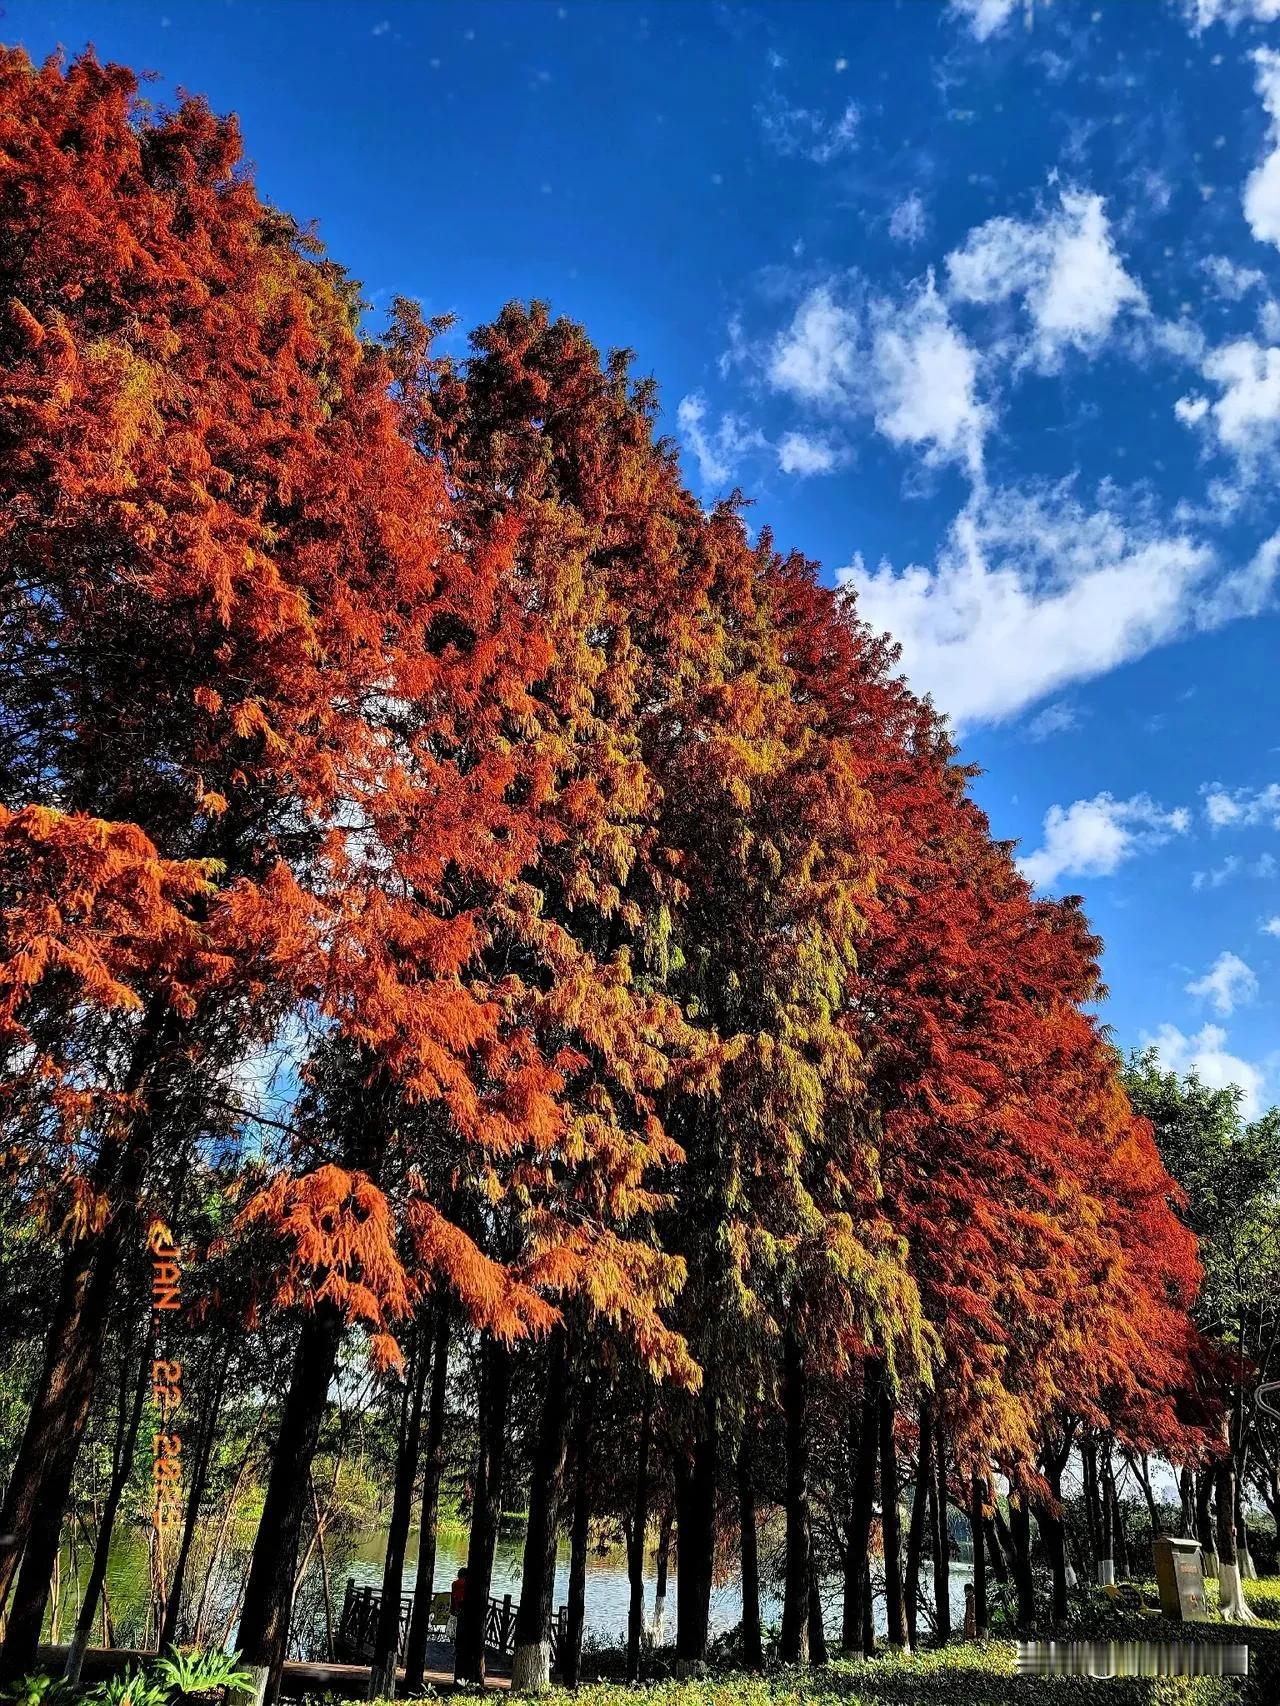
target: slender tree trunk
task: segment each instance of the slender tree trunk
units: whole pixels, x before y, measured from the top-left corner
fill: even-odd
[[[899,1482],[894,1428],[896,1405],[887,1384],[882,1385],[879,1416],[881,1502],[887,1625],[887,1636],[890,1646],[898,1650],[909,1649],[903,1586],[901,1527],[898,1500]]]
[[[326,1520],[321,1511],[313,1472],[308,1474],[309,1488],[316,1544],[320,1565],[325,1626],[325,1655],[328,1663],[334,1663],[334,1627],[330,1572],[325,1546]]]
[[[150,1345],[146,1347],[126,1419],[122,1408],[123,1430],[117,1441],[111,1476],[98,1527],[89,1576],[66,1661],[63,1677],[72,1684],[79,1682],[85,1653],[88,1647],[100,1599],[104,1591],[109,1554],[120,1504],[133,1467],[133,1460],[143,1407],[150,1383]]]
[[[244,1608],[237,1639],[243,1666],[253,1677],[251,1696],[259,1703],[276,1699],[285,1657],[300,1539],[309,1495],[309,1482],[343,1330],[342,1317],[333,1305],[322,1302],[304,1319],[299,1337],[244,1594]]]
[[[788,1329],[784,1337],[782,1401],[785,1427],[786,1484],[785,1489],[785,1551],[784,1586],[779,1655],[785,1664],[807,1664],[810,1655],[808,1634],[810,1566],[808,1488],[807,1378],[801,1346],[794,1332]]]
[[[442,1447],[447,1389],[450,1318],[447,1300],[442,1297],[436,1304],[432,1357],[430,1396],[428,1401],[417,1569],[410,1627],[405,1656],[405,1692],[419,1691],[423,1684],[436,1560],[439,1495],[443,1469]]]
[[[159,1650],[177,1643],[186,1570],[198,1523],[199,1510],[206,1490],[230,1355],[230,1341],[226,1340],[223,1345],[212,1375],[202,1396],[198,1431],[184,1516],[183,1532],[169,1585],[163,1621],[158,1641]]]
[[[987,1563],[998,1586],[1005,1587],[1009,1581],[1009,1570],[1007,1564],[1007,1547],[1012,1544],[1008,1537],[1007,1528],[996,1504],[992,1484],[988,1478],[986,1500],[990,1513],[984,1519]]]
[[[1219,1569],[1219,1612],[1225,1619],[1251,1624],[1257,1620],[1243,1595],[1236,1537],[1236,1493],[1234,1464],[1229,1451],[1218,1463],[1216,1474],[1216,1527]]]
[[[808,1623],[807,1634],[810,1663],[816,1666],[825,1666],[829,1659],[816,1559],[816,1552],[810,1535],[809,1549],[810,1567],[808,1590]]]
[[[873,1359],[866,1364],[856,1443],[853,1450],[854,1470],[845,1559],[844,1598],[842,1613],[842,1649],[848,1653],[865,1646],[864,1627],[869,1611],[869,1561],[871,1528],[873,1522],[880,1394],[883,1371],[878,1361]]]
[[[548,1353],[547,1378],[531,1470],[528,1521],[525,1538],[520,1599],[516,1618],[512,1689],[531,1691],[550,1687],[551,1659],[551,1636],[557,1543],[568,1437],[568,1332],[562,1325],[553,1331]]]
[[[1117,1569],[1121,1579],[1128,1579],[1130,1575],[1128,1541],[1125,1526],[1124,1509],[1120,1499],[1113,1462],[1108,1461],[1106,1482],[1112,1513],[1111,1521],[1113,1541],[1113,1550]]]
[[[474,1492],[468,1550],[466,1591],[455,1640],[455,1681],[481,1683],[485,1680],[485,1629],[504,1488],[507,1424],[510,1391],[511,1359],[508,1349],[486,1335],[483,1348],[482,1404],[480,1422],[481,1443]]]
[[[674,1523],[674,1500],[668,1500],[664,1507],[660,1524],[657,1553],[653,1626],[653,1639],[655,1646],[662,1645],[665,1634],[666,1605],[671,1542]]]
[[[215,1574],[249,1468],[271,1401],[268,1397],[258,1410],[253,1429],[238,1466],[236,1474],[225,1500],[216,1535],[205,1570],[198,1602],[194,1626],[194,1641],[197,1646],[203,1645]]]
[[[938,1409],[933,1418],[933,1470],[929,1482],[931,1541],[933,1549],[935,1632],[938,1644],[947,1644],[951,1634],[950,1579],[950,1538],[945,1430],[942,1411]]]
[[[565,1637],[566,1647],[561,1666],[562,1681],[566,1687],[576,1687],[579,1681],[585,1618],[585,1594],[591,1511],[590,1501],[593,1437],[589,1388],[581,1396],[576,1434],[574,1505],[570,1541],[570,1569]]]
[[[914,1649],[918,1643],[921,1568],[925,1535],[927,1531],[932,1473],[932,1432],[931,1407],[927,1399],[921,1399],[919,1410],[919,1443],[917,1469],[907,1541],[905,1594],[907,1639],[909,1647]]]
[[[1178,1472],[1178,1483],[1180,1506],[1180,1536],[1184,1538],[1196,1538],[1194,1480],[1191,1470],[1184,1465]]]
[[[971,1479],[970,1516],[973,1547],[975,1632],[978,1639],[985,1639],[988,1632],[988,1607],[987,1602],[985,1517],[986,1477],[975,1473]]]
[[[421,1433],[421,1421],[429,1352],[420,1331],[414,1346],[412,1364],[402,1396],[391,1513],[388,1528],[380,1602],[368,1688],[368,1699],[395,1697],[399,1650],[404,1560],[410,1526]]]
[[[873,1591],[869,1557],[864,1567],[860,1600],[862,1616],[861,1642],[863,1655],[867,1658],[874,1658],[876,1654],[876,1642],[873,1612]]]
[[[643,1401],[633,1498],[627,1535],[627,1558],[629,1585],[627,1658],[627,1681],[634,1684],[639,1678],[642,1640],[644,1631],[644,1591],[643,1570],[649,1510],[649,1461],[652,1427],[652,1385],[646,1382]]]
[[[1042,1461],[1042,1470],[1050,1489],[1051,1501],[1038,1503],[1036,1511],[1038,1523],[1049,1560],[1052,1586],[1051,1621],[1056,1626],[1065,1622],[1069,1614],[1066,1539],[1061,1503],[1061,1482],[1062,1466],[1057,1457],[1050,1458],[1047,1454]]]
[[[763,1664],[757,1522],[754,1476],[755,1467],[753,1433],[754,1423],[750,1421],[746,1424],[738,1458],[737,1471],[741,1549],[743,1663],[748,1671],[759,1671]]]
[[[1213,1471],[1208,1467],[1197,1472],[1195,1478],[1195,1512],[1197,1537],[1200,1545],[1205,1578],[1214,1579],[1218,1577],[1218,1555],[1215,1543],[1212,1516]]]
[[[1036,1621],[1036,1607],[1030,1543],[1030,1511],[1025,1495],[1010,1500],[1009,1526],[1012,1544],[1010,1563],[1016,1589],[1018,1627],[1024,1631],[1032,1629]]]
[[[709,1610],[714,1570],[720,1433],[714,1398],[707,1396],[699,1406],[699,1424],[690,1463],[681,1465],[677,1480],[678,1571],[677,1584],[677,1659],[685,1663],[705,1661],[709,1636]]]
[[[110,1126],[90,1178],[95,1191],[110,1205],[104,1226],[69,1245],[63,1253],[56,1304],[45,1340],[45,1354],[0,1512],[0,1533],[13,1538],[0,1554],[0,1608],[19,1577],[0,1658],[0,1681],[12,1680],[33,1667],[76,1461],[87,1424],[111,1311],[130,1237],[136,1226],[135,1205],[149,1164],[154,1131],[153,1115],[145,1108],[130,1120]],[[141,1092],[167,1046],[176,1038],[180,1022],[153,999],[142,1019],[121,1089],[127,1097]]]

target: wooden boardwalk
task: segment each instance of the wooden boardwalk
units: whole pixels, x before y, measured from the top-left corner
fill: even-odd
[[[294,1700],[310,1694],[332,1694],[340,1698],[363,1700],[367,1693],[371,1667],[361,1664],[285,1661],[281,1695]],[[86,1682],[101,1681],[153,1660],[156,1654],[133,1649],[88,1648],[81,1673]],[[454,1688],[452,1643],[434,1642],[429,1644],[424,1682],[436,1692],[448,1692]],[[65,1666],[68,1646],[42,1645],[38,1657],[39,1668],[59,1674]],[[509,1689],[510,1674],[490,1673],[487,1678],[490,1688]],[[404,1670],[397,1673],[402,1684]]]

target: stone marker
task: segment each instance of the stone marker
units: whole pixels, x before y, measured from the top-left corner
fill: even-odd
[[[1168,1537],[1159,1537],[1153,1547],[1162,1614],[1168,1618],[1180,1621],[1209,1620],[1210,1614],[1205,1595],[1203,1567],[1198,1542],[1192,1539]]]

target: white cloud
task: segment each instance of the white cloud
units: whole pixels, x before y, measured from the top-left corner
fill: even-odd
[[[1221,297],[1230,301],[1240,301],[1251,289],[1263,286],[1265,282],[1264,276],[1259,270],[1239,265],[1222,254],[1204,258],[1201,264]]]
[[[815,289],[799,306],[790,327],[777,338],[769,357],[766,376],[774,387],[808,401],[829,404],[848,396],[857,375],[859,324],[858,315],[836,303],[828,286]]]
[[[677,421],[685,441],[697,461],[700,479],[704,487],[723,487],[731,480],[739,459],[746,453],[766,447],[766,441],[758,430],[748,428],[738,416],[725,414],[713,431],[707,427],[706,400],[700,393],[684,396],[677,408]]]
[[[828,443],[797,431],[785,432],[777,445],[778,465],[782,472],[798,475],[802,477],[830,472],[837,464],[837,454]]]
[[[1219,782],[1203,787],[1205,815],[1213,829],[1247,827],[1264,824],[1280,829],[1280,784],[1272,783],[1258,790],[1242,789],[1228,792]]]
[[[1087,353],[1101,347],[1122,310],[1146,308],[1142,287],[1127,273],[1115,249],[1101,196],[1070,190],[1062,192],[1060,205],[1036,224],[999,216],[972,230],[961,247],[946,257],[952,298],[979,304],[993,304],[1021,297],[1035,329],[1030,354],[1040,368],[1054,368],[1068,346]]]
[[[1271,22],[1280,16],[1280,0],[1183,0],[1183,8],[1193,29],[1198,33],[1209,26],[1220,22],[1232,29],[1244,21]]]
[[[808,108],[790,105],[776,94],[759,108],[759,118],[766,137],[778,152],[790,156],[801,156],[819,164],[824,164],[854,151],[857,147],[860,113],[856,103],[849,102],[836,120],[830,120],[823,114]]]
[[[895,207],[889,220],[889,235],[895,241],[914,246],[925,238],[927,227],[927,216],[922,199],[917,192],[912,192]]]
[[[875,418],[877,429],[893,443],[924,446],[925,461],[962,460],[976,476],[981,466],[983,437],[988,423],[988,411],[976,399],[977,360],[974,350],[955,329],[930,275],[925,287],[903,306],[876,305],[872,353],[877,382]]]
[[[1043,708],[1027,725],[1027,735],[1032,741],[1040,742],[1054,735],[1069,731],[1080,726],[1081,718],[1078,707],[1066,701],[1056,701]]]
[[[1274,915],[1260,926],[1262,933],[1275,937],[1280,937],[1280,915]]]
[[[1223,951],[1203,976],[1186,984],[1186,993],[1209,1002],[1219,1016],[1228,1017],[1239,1007],[1255,999],[1258,991],[1258,980],[1251,968],[1238,956],[1230,951]]]
[[[1229,855],[1222,864],[1206,872],[1199,870],[1192,874],[1192,889],[1199,891],[1205,888],[1218,888],[1241,872],[1243,868],[1243,861],[1236,855]]]
[[[1262,344],[1247,336],[1210,350],[1200,363],[1202,376],[1219,391],[1215,399],[1192,393],[1177,400],[1174,413],[1186,427],[1206,433],[1217,446],[1234,457],[1245,479],[1257,477],[1265,458],[1272,457],[1280,446],[1280,347]]]
[[[1189,1036],[1172,1024],[1163,1024],[1154,1035],[1143,1033],[1143,1044],[1154,1045],[1167,1069],[1182,1074],[1193,1072],[1211,1089],[1224,1089],[1234,1085],[1242,1091],[1241,1108],[1246,1118],[1255,1118],[1262,1112],[1264,1075],[1258,1067],[1227,1051],[1228,1033],[1220,1026],[1207,1024],[1196,1034]]]
[[[951,10],[962,19],[973,36],[983,42],[1006,26],[1018,6],[1018,0],[951,0]]]
[[[1252,55],[1257,66],[1255,84],[1269,118],[1271,150],[1254,169],[1246,181],[1243,197],[1244,212],[1251,231],[1257,240],[1280,245],[1280,53],[1261,47]],[[1280,5],[1274,15],[1280,16]]]
[[[901,302],[875,301],[868,312],[865,332],[859,313],[838,303],[830,285],[818,286],[800,304],[789,327],[776,338],[766,360],[766,377],[773,387],[811,404],[856,415],[872,414],[878,431],[896,445],[919,447],[927,464],[960,459],[976,474],[981,465],[982,443],[989,413],[975,395],[978,362],[974,351],[952,324],[931,276]]]
[[[1078,800],[1068,807],[1053,805],[1044,818],[1042,848],[1018,861],[1025,876],[1037,887],[1046,888],[1065,875],[1109,875],[1134,854],[1157,847],[1189,829],[1190,815],[1183,807],[1168,812],[1143,793],[1120,801],[1106,791],[1089,800]]]
[[[1192,628],[1215,560],[1209,550],[1182,533],[1166,534],[1144,520],[1129,522],[1108,508],[1087,512],[1063,486],[1039,492],[986,492],[976,495],[954,521],[934,567],[910,565],[898,572],[887,562],[870,571],[858,559],[840,575],[857,589],[861,614],[873,627],[890,631],[902,645],[904,666],[917,690],[933,693],[939,705],[961,724],[999,721],[1068,684],[1097,676]]]

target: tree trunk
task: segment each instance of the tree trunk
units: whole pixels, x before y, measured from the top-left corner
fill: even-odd
[[[668,1500],[664,1507],[660,1524],[656,1563],[656,1576],[652,1635],[655,1646],[662,1645],[665,1634],[666,1604],[670,1557],[671,1539],[674,1523],[674,1500]]]
[[[251,1698],[260,1703],[276,1699],[285,1656],[301,1532],[309,1494],[309,1480],[343,1332],[342,1315],[328,1302],[318,1304],[302,1323],[247,1580],[237,1643],[243,1666],[252,1676]]]
[[[885,1382],[881,1389],[879,1412],[880,1481],[887,1629],[887,1637],[891,1647],[900,1650],[909,1648],[903,1588],[901,1530],[898,1500],[899,1484],[894,1426],[897,1406]]]
[[[1034,1584],[1030,1547],[1030,1510],[1024,1494],[1010,1500],[1009,1526],[1012,1544],[1010,1562],[1017,1595],[1017,1621],[1020,1630],[1027,1631],[1035,1627],[1036,1615]]]
[[[184,1514],[183,1532],[168,1589],[163,1621],[158,1640],[158,1651],[177,1644],[182,1600],[188,1560],[197,1529],[200,1508],[206,1489],[231,1351],[230,1342],[226,1339],[201,1399],[200,1422]]]
[[[810,1524],[808,1502],[808,1480],[807,1379],[801,1346],[795,1333],[789,1328],[784,1336],[782,1397],[785,1431],[785,1546],[784,1585],[779,1656],[785,1664],[807,1664],[809,1655]]]
[[[985,1521],[986,1476],[975,1473],[971,1478],[970,1515],[973,1549],[975,1634],[978,1639],[985,1639],[988,1632],[988,1610],[987,1603]]]
[[[412,1363],[402,1395],[391,1512],[388,1527],[378,1621],[376,1627],[367,1698],[394,1698],[398,1666],[404,1560],[410,1526],[421,1433],[421,1422],[428,1357],[424,1336],[419,1330],[413,1351]]]
[[[1204,1573],[1207,1579],[1216,1579],[1218,1575],[1218,1556],[1214,1538],[1212,1512],[1213,1470],[1206,1468],[1197,1472],[1195,1478],[1195,1505],[1196,1531],[1201,1550]]]
[[[1235,1622],[1252,1623],[1256,1620],[1243,1595],[1236,1537],[1236,1494],[1234,1464],[1229,1452],[1219,1462],[1216,1473],[1216,1532],[1218,1547],[1219,1579],[1219,1610],[1222,1617]]]
[[[553,1330],[548,1357],[547,1380],[531,1470],[528,1520],[524,1548],[520,1599],[516,1617],[512,1688],[519,1691],[543,1690],[550,1686],[552,1623],[557,1541],[567,1446],[568,1400],[568,1331],[562,1326]]]
[[[455,1638],[455,1681],[484,1684],[485,1676],[485,1630],[504,1487],[507,1424],[510,1390],[511,1360],[509,1350],[486,1334],[482,1344],[483,1361],[480,1420],[480,1448],[474,1491],[468,1548],[466,1592]]]
[[[1178,1483],[1181,1512],[1180,1525],[1180,1536],[1184,1538],[1196,1538],[1196,1525],[1194,1479],[1191,1470],[1184,1465],[1178,1471]]]
[[[431,1609],[434,1588],[439,1496],[443,1467],[442,1448],[447,1389],[450,1318],[448,1301],[442,1296],[435,1306],[430,1395],[428,1402],[417,1570],[412,1611],[405,1658],[405,1687],[408,1694],[422,1689]]]
[[[643,1402],[632,1507],[627,1535],[627,1559],[629,1587],[627,1657],[627,1681],[634,1684],[639,1678],[642,1640],[644,1629],[644,1592],[643,1571],[649,1508],[649,1459],[651,1443],[653,1388],[646,1380]]]
[[[150,1386],[151,1365],[150,1348],[146,1345],[132,1401],[126,1412],[122,1392],[121,1430],[117,1437],[111,1476],[98,1527],[89,1576],[64,1669],[64,1678],[73,1685],[79,1682],[84,1656],[90,1641],[99,1602],[104,1590],[109,1554],[120,1504],[130,1477],[143,1406]]]
[[[1109,1492],[1109,1465],[1110,1445],[1103,1447],[1100,1469],[1095,1467],[1093,1482],[1093,1496],[1098,1507],[1097,1582],[1104,1586],[1114,1585],[1115,1579],[1114,1540],[1114,1504]]]
[[[585,1618],[585,1589],[590,1530],[591,1467],[593,1444],[590,1396],[588,1388],[580,1397],[576,1447],[574,1506],[571,1530],[571,1547],[566,1626],[566,1650],[562,1657],[561,1675],[564,1687],[575,1688],[579,1682]]]
[[[754,1476],[753,1423],[748,1422],[745,1427],[737,1467],[739,1505],[742,1593],[742,1638],[744,1667],[750,1671],[759,1671],[763,1664],[757,1522]]]
[[[922,1397],[919,1408],[919,1445],[917,1469],[907,1542],[905,1595],[906,1599],[906,1623],[908,1646],[914,1650],[918,1642],[921,1567],[925,1534],[927,1530],[932,1478],[932,1413],[929,1401]]]
[[[816,1560],[816,1553],[810,1536],[809,1550],[810,1564],[808,1595],[807,1637],[810,1662],[816,1666],[825,1666],[829,1660]]]
[[[686,1663],[705,1661],[708,1646],[710,1600],[714,1571],[719,1448],[719,1427],[714,1398],[707,1396],[699,1405],[699,1424],[690,1462],[680,1464],[677,1479],[678,1576],[677,1581],[677,1659]]]
[[[9,1614],[0,1662],[0,1681],[12,1680],[33,1668],[76,1461],[86,1428],[112,1308],[131,1232],[136,1226],[135,1206],[150,1160],[155,1121],[145,1107],[129,1121],[112,1124],[90,1175],[93,1188],[110,1205],[105,1225],[68,1245],[62,1257],[57,1300],[45,1341],[44,1358],[0,1513],[0,1533],[13,1539],[0,1553],[0,1607],[4,1606],[16,1575],[20,1579]],[[180,1030],[180,1022],[155,999],[144,1013],[121,1090],[129,1098],[144,1091],[148,1077]]]
[[[856,1442],[853,1446],[854,1475],[846,1540],[841,1645],[846,1653],[865,1648],[864,1626],[868,1615],[870,1534],[874,1515],[875,1476],[878,1451],[878,1424],[880,1393],[883,1371],[877,1359],[871,1359],[866,1365]]]
[[[935,1635],[940,1645],[949,1641],[951,1632],[950,1579],[950,1538],[946,1452],[946,1440],[941,1409],[933,1417],[933,1470],[929,1482],[931,1543],[933,1548]]]

